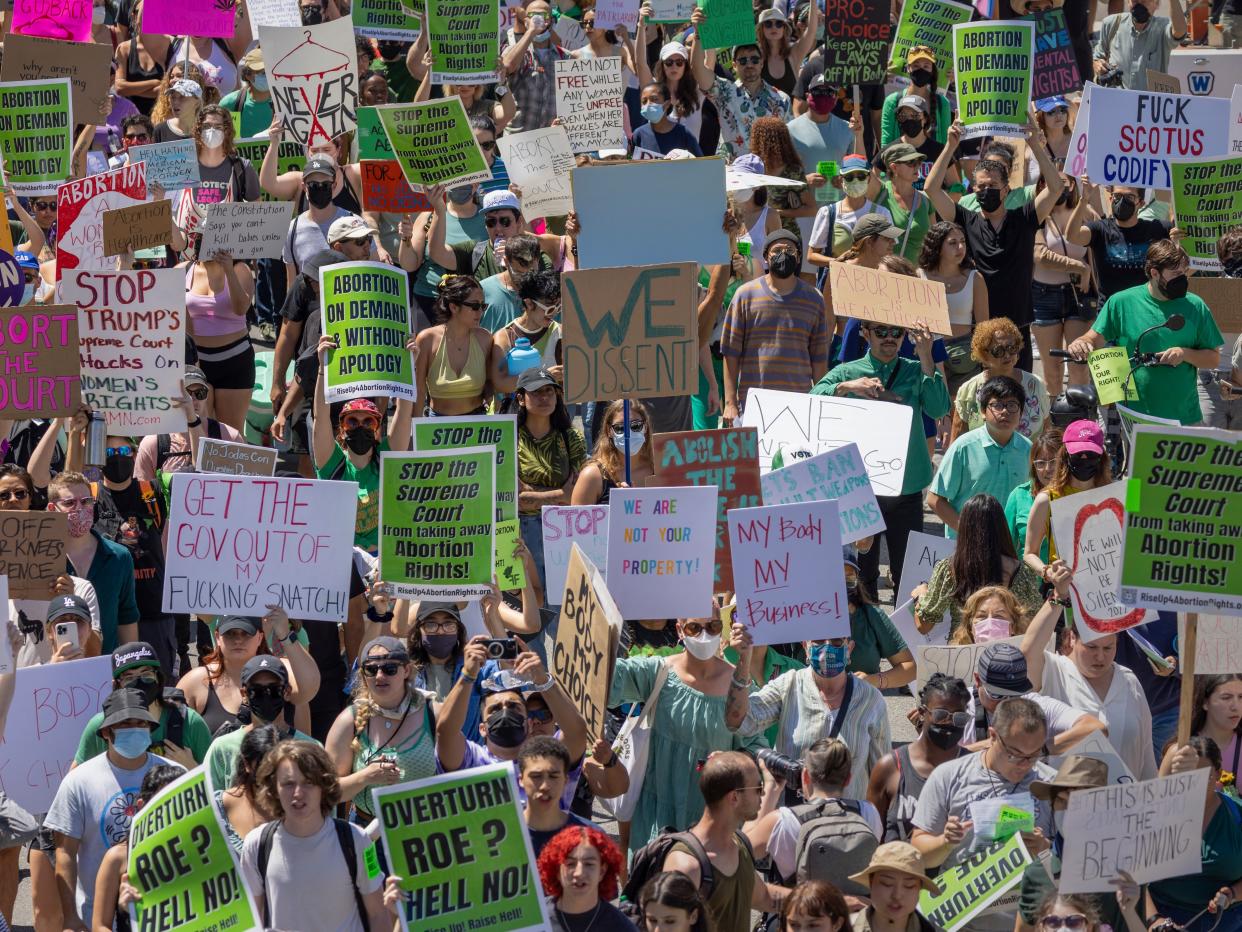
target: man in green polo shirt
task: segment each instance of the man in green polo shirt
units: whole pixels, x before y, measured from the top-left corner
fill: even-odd
[[[885,534],[895,587],[900,591],[897,575],[903,563],[908,536],[911,530],[923,531],[923,494],[932,479],[932,463],[928,453],[921,414],[937,420],[950,410],[950,401],[946,385],[932,358],[933,337],[922,320],[908,332],[918,359],[901,358],[898,354],[906,329],[902,327],[868,322],[859,328],[870,349],[862,358],[836,366],[813,387],[811,394],[851,397],[887,401],[913,407],[901,495],[876,497],[886,525]],[[873,545],[869,551],[859,555],[860,579],[874,599],[877,595],[880,547]]]

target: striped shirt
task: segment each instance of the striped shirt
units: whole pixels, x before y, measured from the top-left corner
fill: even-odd
[[[811,389],[817,374],[826,371],[831,335],[828,330],[823,297],[814,287],[799,279],[795,280],[794,289],[785,296],[772,291],[765,275],[739,286],[725,316],[720,342],[721,356],[738,358],[738,403],[744,404],[746,393],[752,387],[805,393]]]

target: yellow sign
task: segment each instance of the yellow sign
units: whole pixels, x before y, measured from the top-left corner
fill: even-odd
[[[1092,352],[1088,360],[1088,365],[1100,404],[1111,404],[1137,398],[1137,391],[1131,379],[1131,368],[1126,349],[1122,347],[1108,347]]]

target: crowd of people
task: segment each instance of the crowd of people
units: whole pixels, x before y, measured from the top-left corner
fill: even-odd
[[[675,25],[642,3],[635,28],[596,28],[594,2],[530,0],[508,6],[494,82],[436,83],[424,31],[416,43],[356,37],[360,106],[460,97],[493,179],[426,189],[427,211],[406,215],[364,210],[357,134],[319,141],[284,172],[277,156],[289,133],[242,0],[233,39],[144,33],[142,0],[95,0],[93,40],[115,49],[107,121],[75,127],[74,177],[127,164],[133,146],[193,139],[202,184],[173,193],[171,246],[122,255],[118,267],[184,269],[188,338],[184,382],[169,403],[188,414],[183,433],[107,437],[103,457],[88,455],[93,412],[0,424],[0,511],[58,511],[67,517],[66,563],[44,598],[11,599],[7,635],[17,670],[109,655],[113,680],[46,812],[30,813],[0,792],[0,928],[15,915],[24,853],[35,930],[125,930],[142,893],[128,873],[128,828],[145,801],[192,768],[205,767],[231,848],[268,929],[398,929],[402,879],[368,860],[376,834],[373,790],[490,764],[511,764],[552,928],[564,932],[748,932],[754,926],[798,932],[935,932],[918,903],[998,833],[974,815],[981,800],[1026,800],[1021,836],[1031,860],[1016,890],[965,929],[1242,931],[1242,807],[1234,786],[1242,745],[1242,672],[1195,677],[1187,743],[1179,743],[1178,616],[1163,611],[1136,631],[1085,639],[1069,617],[1075,560],[1052,540],[1052,502],[1120,479],[1124,466],[1097,417],[1087,357],[1107,345],[1156,354],[1133,374],[1132,412],[1186,425],[1242,431],[1242,335],[1226,333],[1189,285],[1190,261],[1164,192],[1125,185],[1100,186],[1065,170],[1081,94],[1034,99],[1022,138],[963,138],[949,65],[930,43],[913,45],[887,83],[841,86],[825,70],[826,15],[817,2],[755,3],[754,40],[718,52],[699,40],[706,4]],[[886,529],[843,552],[850,636],[757,647],[723,591],[707,617],[626,619],[617,647],[605,733],[591,733],[582,707],[548,669],[559,620],[544,565],[543,506],[608,504],[612,490],[650,483],[655,433],[739,427],[753,389],[883,401],[912,408],[902,488],[876,498]],[[580,218],[526,216],[496,140],[556,124],[554,61],[610,56],[621,57],[627,148],[579,155],[579,164],[642,157],[725,157],[731,167],[727,205],[728,262],[699,267],[696,393],[566,405],[560,276],[576,268]],[[254,410],[271,410],[257,442],[279,447],[281,475],[357,485],[348,616],[342,624],[300,619],[273,603],[260,615],[178,616],[163,605],[171,475],[196,471],[200,438],[255,442]],[[399,599],[378,574],[381,456],[409,450],[416,417],[516,415],[520,590],[493,589],[474,603]],[[1206,769],[1201,873],[1140,884],[1118,869],[1108,895],[1058,892],[1069,796],[1111,782],[1098,738],[1134,781]],[[362,397],[328,403],[324,365],[339,346],[321,327],[320,271],[367,259],[408,272],[417,401]],[[1080,73],[1142,91],[1189,29],[1179,0],[1161,17],[1149,0],[1125,0],[1096,24],[1094,2],[1064,0]],[[840,263],[943,284],[950,332],[834,314],[830,271]],[[200,254],[207,205],[263,198],[296,203],[280,260]],[[57,197],[8,193],[9,225],[27,304],[57,304]],[[909,598],[914,630],[950,645],[984,645],[969,676],[919,675],[913,646],[890,616]],[[901,578],[910,534],[940,529],[955,547],[918,585]],[[616,732],[641,713],[651,729],[642,766],[629,769]],[[306,26],[350,16],[348,0],[296,0]],[[1224,277],[1242,277],[1242,224],[1216,244]],[[894,741],[892,710],[913,691],[912,741]],[[21,674],[0,674],[0,729]],[[239,138],[268,140],[259,165],[236,152]],[[1227,2],[1213,13],[1232,43],[1238,17]],[[1049,6],[1038,0],[998,11],[1006,18]],[[512,645],[508,660],[488,655],[489,638]],[[652,223],[677,204],[650,204]]]

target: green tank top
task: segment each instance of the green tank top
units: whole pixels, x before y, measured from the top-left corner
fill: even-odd
[[[750,927],[751,904],[756,875],[753,859],[749,850],[735,835],[733,841],[738,850],[739,860],[736,871],[731,875],[725,875],[713,865],[713,885],[707,906],[717,929],[742,929]],[[694,856],[694,852],[682,842],[677,842],[669,851],[681,851]]]
[[[423,725],[401,743],[378,747],[372,741],[367,731],[362,731],[358,736],[361,747],[354,755],[353,770],[357,772],[363,769],[379,756],[390,756],[396,759],[401,775],[400,783],[425,778],[436,774],[435,738],[430,716],[427,712],[426,700],[422,703]],[[354,806],[362,812],[369,814],[372,808],[370,793],[371,787],[364,787],[353,799]]]

